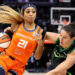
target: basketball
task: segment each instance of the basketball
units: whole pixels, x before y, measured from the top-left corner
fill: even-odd
[[[1,32],[0,35],[0,51],[2,51],[7,48],[8,48],[8,47],[10,43],[10,41],[11,39],[7,33]]]

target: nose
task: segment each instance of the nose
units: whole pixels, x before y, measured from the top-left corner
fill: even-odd
[[[60,41],[61,39],[61,43],[63,41],[63,37],[61,37]]]
[[[31,11],[29,15],[32,16],[33,14]]]

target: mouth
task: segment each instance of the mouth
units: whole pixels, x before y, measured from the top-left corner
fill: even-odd
[[[33,16],[29,16],[29,18],[33,18]]]
[[[29,17],[30,20],[34,20],[34,18],[33,17]]]

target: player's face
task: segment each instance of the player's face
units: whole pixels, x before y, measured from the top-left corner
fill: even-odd
[[[24,17],[25,23],[26,21],[32,23],[35,21],[36,16],[36,12],[35,8],[31,7],[29,7],[25,9],[24,13]]]
[[[68,32],[66,32],[63,28],[60,33],[60,46],[61,44],[62,48],[66,48],[70,46],[73,40],[73,38],[71,38]]]

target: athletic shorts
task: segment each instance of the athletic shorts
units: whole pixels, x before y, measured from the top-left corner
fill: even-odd
[[[19,61],[14,58],[13,58],[10,56],[6,54],[2,54],[1,56],[0,54],[0,66],[4,68],[6,74],[9,70],[10,70],[14,71],[16,74],[17,75],[22,75],[24,73],[25,65],[25,64]]]

